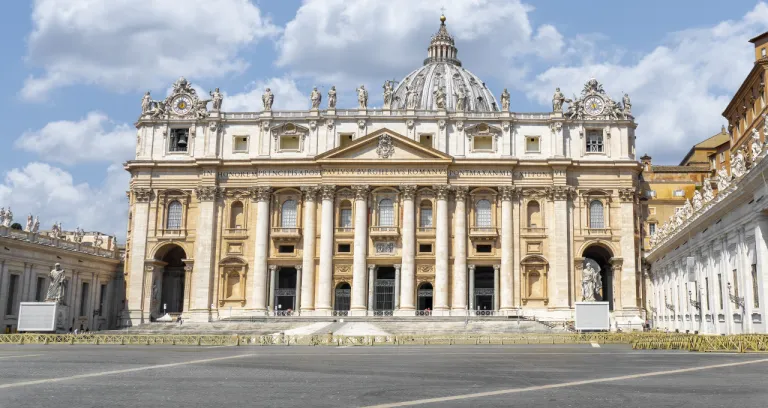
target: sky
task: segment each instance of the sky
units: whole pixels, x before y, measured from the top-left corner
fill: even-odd
[[[77,227],[113,235],[124,241],[128,211],[126,193],[130,179],[122,164],[135,155],[136,122],[143,93],[150,90],[155,99],[163,99],[178,76],[185,76],[200,93],[219,87],[225,95],[224,111],[258,111],[264,86],[275,92],[274,109],[308,109],[311,89],[315,85],[325,94],[332,84],[338,88],[340,108],[354,106],[356,86],[378,89],[386,79],[400,79],[422,64],[431,35],[437,31],[442,7],[464,66],[482,78],[498,98],[505,87],[510,93],[512,112],[549,112],[554,89],[559,86],[568,97],[578,94],[589,77],[596,77],[615,101],[628,92],[637,122],[637,153],[651,155],[655,164],[677,164],[692,145],[718,132],[725,121],[720,115],[753,65],[754,55],[749,39],[768,30],[768,3],[751,1],[691,0],[626,2],[609,1],[419,0],[40,0],[6,2],[0,15],[0,45],[2,52],[0,83],[0,118],[5,129],[0,136],[0,206],[13,208],[14,220],[24,225],[27,214],[39,215],[43,230],[60,221],[68,231]],[[381,103],[381,95],[371,91],[371,107]]]

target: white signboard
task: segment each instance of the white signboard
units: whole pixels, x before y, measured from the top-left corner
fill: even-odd
[[[21,302],[20,305],[17,330],[27,332],[56,332],[56,312],[57,304],[52,302]]]
[[[576,330],[609,330],[610,328],[609,302],[576,302],[575,327]]]

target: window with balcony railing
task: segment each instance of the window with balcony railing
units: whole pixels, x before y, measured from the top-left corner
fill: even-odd
[[[390,199],[386,198],[379,201],[378,226],[383,227],[390,227],[394,226],[394,202]]]
[[[475,226],[482,228],[488,228],[492,226],[491,211],[491,202],[485,199],[481,199],[476,202],[475,207]]]
[[[292,200],[286,200],[283,204],[281,208],[281,228],[296,228],[297,222],[297,205],[296,201]]]

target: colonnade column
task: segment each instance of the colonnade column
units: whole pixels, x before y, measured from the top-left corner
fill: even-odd
[[[217,210],[216,200],[219,195],[219,189],[215,186],[200,186],[195,191],[198,201],[198,209],[199,213],[196,231],[193,279],[192,290],[192,301],[191,316],[193,321],[210,321],[210,306],[212,302],[212,284],[214,279],[213,266],[214,242],[216,230],[215,224],[217,218],[216,214]]]
[[[403,204],[402,252],[402,270],[400,279],[395,282],[400,285],[394,289],[397,297],[399,293],[399,309],[406,311],[410,311],[415,310],[414,292],[415,274],[415,210],[414,199],[416,191],[416,185],[403,185],[401,189]]]
[[[448,257],[449,259],[448,236],[449,229],[448,222],[448,201],[449,185],[438,185],[433,187],[437,195],[436,216],[435,262],[434,310],[439,315],[444,314],[448,309]]]
[[[512,197],[515,192],[514,188],[510,186],[502,186],[499,188],[501,196],[501,252],[500,279],[497,280],[501,287],[495,284],[494,310],[501,310],[508,311],[514,308],[513,299],[513,250]],[[499,277],[499,269],[494,265],[495,277]],[[499,291],[501,296],[499,301]]]
[[[269,265],[269,287],[268,312],[275,312],[275,289],[277,278],[277,265]]]
[[[145,266],[146,248],[149,214],[149,206],[152,196],[152,190],[148,188],[132,188],[131,193],[134,205],[133,206],[131,234],[130,268],[128,272],[129,276],[129,284],[126,295],[128,316],[132,325],[136,326],[145,322],[143,318],[149,319],[148,310],[145,310],[146,316],[142,313],[144,297],[144,292],[149,289],[145,287]]]
[[[320,258],[319,266],[318,287],[316,310],[319,314],[331,314],[332,304],[333,280],[334,229],[334,209],[335,185],[324,185],[321,189],[322,204],[321,209]]]
[[[269,204],[271,196],[271,191],[270,187],[263,186],[252,189],[252,197],[257,204],[255,247],[254,255],[254,260],[251,277],[253,275],[253,309],[258,312],[267,312],[267,263],[269,246],[268,244],[269,226]],[[268,302],[271,306],[272,299]]]
[[[399,310],[400,302],[401,275],[401,264],[394,264],[395,272],[395,282],[394,295],[394,299],[393,310]]]
[[[367,254],[368,228],[367,224],[368,218],[367,198],[369,190],[368,185],[356,185],[351,187],[355,193],[354,228],[353,267],[353,283],[352,287],[350,312],[352,315],[359,314],[365,315],[366,305],[366,272]]]
[[[454,258],[452,303],[452,311],[463,312],[467,307],[467,239],[466,216],[466,196],[469,189],[465,186],[455,187],[454,237]]]
[[[368,301],[367,308],[369,315],[373,315],[374,307],[374,294],[375,286],[374,288],[375,274],[375,270],[376,266],[372,264],[368,266]]]
[[[758,311],[765,320],[766,316],[766,304],[768,301],[768,217],[761,215],[757,217],[754,233],[755,235],[755,258],[757,265],[757,273],[761,280],[757,283],[758,295],[758,299],[760,307]]]
[[[475,265],[468,265],[469,277],[469,300],[468,302],[469,306],[469,310],[475,310]]]
[[[306,274],[303,275],[303,265],[295,265],[296,273],[296,291],[294,305],[295,310],[299,315],[302,309],[301,305],[303,298],[302,292],[304,289],[304,283],[302,277],[308,275]]]
[[[296,306],[297,310],[313,311],[315,307],[315,298],[314,300],[315,288],[316,222],[316,197],[320,187],[314,186],[304,186],[300,188],[304,194],[303,239],[303,257],[302,264],[303,274],[300,281],[297,274],[297,285],[300,285],[301,293],[297,287],[297,297]]]

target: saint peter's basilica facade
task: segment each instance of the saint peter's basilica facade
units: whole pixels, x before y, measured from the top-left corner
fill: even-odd
[[[521,315],[550,319],[573,319],[574,303],[582,300],[581,269],[586,257],[599,263],[602,280],[601,298],[609,302],[613,318],[619,323],[640,321],[644,293],[639,267],[638,178],[640,166],[635,157],[635,127],[628,95],[614,103],[596,79],[588,79],[578,99],[568,100],[556,89],[550,113],[511,113],[508,91],[501,92],[500,103],[480,79],[463,67],[443,16],[438,32],[432,37],[424,63],[398,83],[385,82],[382,107],[368,107],[368,89],[357,88],[358,107],[337,109],[335,87],[322,96],[316,88],[309,96],[307,111],[272,111],[273,93],[265,89],[260,112],[223,112],[218,88],[205,100],[181,77],[168,98],[158,102],[145,95],[139,120],[135,159],[125,163],[130,174],[130,215],[126,261],[128,317],[134,325],[168,314],[206,322],[213,316],[299,315],[304,316],[420,316]]]

